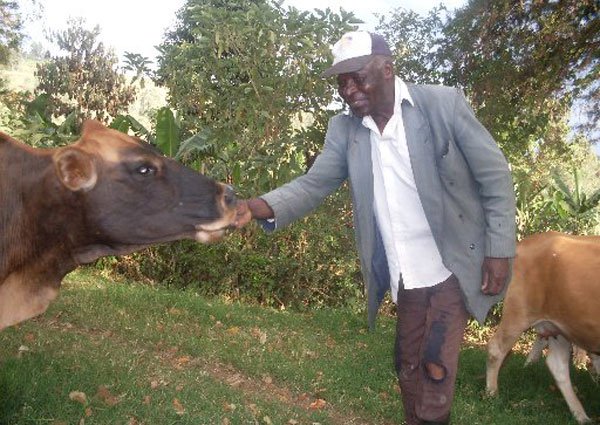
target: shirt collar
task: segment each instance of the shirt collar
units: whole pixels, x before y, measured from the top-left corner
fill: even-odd
[[[395,101],[395,113],[400,111],[401,105],[404,100],[408,101],[413,107],[415,105],[407,87],[406,83],[396,76],[395,79],[395,94],[396,92]]]
[[[403,101],[405,100],[410,103],[410,105],[414,106],[414,102],[411,96],[407,86],[405,82],[400,79],[399,77],[395,76],[395,93],[394,110],[394,114],[401,114],[401,106]],[[363,117],[362,122],[363,126],[369,128],[374,126],[376,129],[376,126],[371,116],[370,115]]]

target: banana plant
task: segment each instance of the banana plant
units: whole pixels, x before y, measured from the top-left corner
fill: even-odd
[[[130,115],[119,115],[113,119],[109,126],[111,128],[115,129],[124,133],[131,131],[137,136],[143,138],[152,144],[155,144],[155,139],[154,135],[139,122],[135,118]]]
[[[35,147],[57,147],[65,145],[76,139],[79,125],[78,116],[79,111],[75,110],[68,114],[62,122],[56,123],[48,112],[49,98],[46,94],[37,95],[33,100],[24,103],[25,108],[24,113],[21,119],[23,124],[22,128],[18,128],[13,132],[14,136],[26,142]]]
[[[167,107],[163,107],[157,111],[156,118],[156,126],[155,130],[156,136],[156,146],[166,155],[170,157],[175,157],[179,148],[181,140],[181,127],[179,121],[171,109]]]
[[[211,167],[211,173],[219,178],[226,179],[231,182],[238,182],[241,178],[240,165],[235,165],[231,171],[228,166],[227,158],[219,154],[210,130],[206,128],[195,134],[183,140],[180,122],[175,113],[169,107],[163,107],[157,111],[155,120],[154,133],[147,129],[131,115],[119,115],[111,122],[110,127],[125,133],[132,132],[136,135],[143,138],[156,147],[165,155],[185,163],[202,172],[206,172],[206,163],[211,162],[218,165]]]
[[[136,135],[143,138],[156,147],[165,155],[171,157],[175,157],[180,145],[180,127],[179,123],[171,109],[167,107],[163,107],[157,111],[155,121],[155,131],[153,133],[131,115],[120,115],[114,118],[109,126],[124,133],[132,132]]]
[[[559,214],[564,217],[568,215],[579,216],[589,212],[596,208],[600,202],[600,188],[589,195],[582,190],[580,182],[579,173],[577,169],[572,169],[573,185],[573,189],[570,189],[558,172],[553,172],[552,177],[554,182],[554,186],[556,190],[554,198],[554,204]]]
[[[572,190],[562,177],[556,172],[552,172],[553,184],[552,202],[553,208],[559,218],[558,224],[560,225],[560,230],[577,234],[586,233],[598,223],[598,217],[597,208],[600,203],[600,188],[589,194],[583,191],[578,170],[573,169],[572,172],[573,185]]]

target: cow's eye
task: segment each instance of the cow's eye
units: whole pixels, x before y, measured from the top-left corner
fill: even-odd
[[[155,175],[157,170],[154,166],[148,164],[145,164],[141,165],[136,169],[137,173],[144,176],[148,176]]]

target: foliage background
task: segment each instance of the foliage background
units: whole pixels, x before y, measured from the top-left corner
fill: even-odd
[[[84,22],[75,22],[61,35],[63,54],[52,57],[36,52],[19,52],[20,31],[18,2],[0,2],[0,16],[12,17],[0,23],[0,46],[5,53],[2,75],[12,81],[0,83],[0,128],[37,147],[61,146],[77,138],[80,120],[93,115],[121,130],[136,133],[193,168],[235,185],[241,197],[255,196],[305,172],[321,148],[328,119],[344,109],[332,83],[318,77],[329,62],[329,45],[358,22],[351,12],[324,10],[305,12],[267,0],[188,0],[177,16],[177,24],[165,35],[156,69],[150,69],[148,59],[129,51],[124,69],[118,67],[116,58],[96,40],[100,29],[87,29]],[[456,85],[464,89],[476,112],[498,142],[511,164],[517,197],[519,238],[534,232],[556,230],[579,234],[598,233],[598,203],[600,199],[600,163],[590,148],[598,136],[600,31],[599,4],[591,0],[556,2],[495,2],[472,0],[463,8],[451,13],[439,6],[424,17],[401,8],[379,18],[378,29],[392,44],[399,76],[411,82]],[[126,257],[101,259],[95,266],[103,270],[158,285],[195,288],[200,293],[254,302],[282,309],[302,309],[344,305],[359,310],[363,308],[362,284],[353,239],[351,211],[347,188],[343,187],[312,215],[285,229],[269,235],[253,224],[218,244],[207,246],[184,242],[156,247]],[[17,64],[37,64],[37,79],[32,87],[15,84]],[[588,112],[587,119],[569,122],[574,106]]]

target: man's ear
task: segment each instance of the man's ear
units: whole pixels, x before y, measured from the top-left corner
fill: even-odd
[[[75,147],[69,147],[58,150],[53,157],[55,169],[61,183],[71,191],[89,191],[94,187],[97,181],[97,170],[91,155]]]
[[[394,66],[392,61],[390,60],[385,60],[384,65],[384,76],[387,78],[395,78],[394,70]]]

